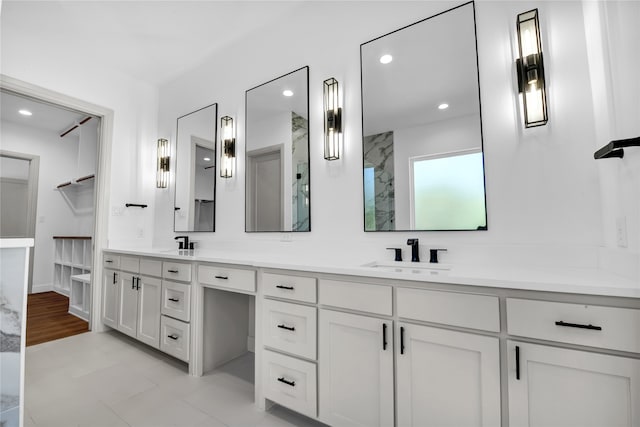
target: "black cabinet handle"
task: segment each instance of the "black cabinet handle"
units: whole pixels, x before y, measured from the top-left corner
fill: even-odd
[[[113,263],[113,260],[105,260],[106,263]]]
[[[170,273],[177,273],[180,271],[176,270],[170,269],[172,270],[166,270]]]
[[[400,354],[404,354],[404,327],[400,327]]]
[[[138,277],[136,277],[136,282],[137,282],[136,286],[136,290],[139,290],[140,288],[140,278]]]
[[[228,277],[227,276],[223,276],[215,275],[217,276],[213,276],[217,279],[228,280]]]
[[[115,271],[113,274],[113,284],[116,284],[117,283],[116,276],[117,273]]]
[[[290,327],[283,324],[280,324],[276,327],[290,331],[295,331],[295,327]]]
[[[134,289],[135,289],[135,277],[132,276],[132,284],[131,288]]]
[[[589,324],[587,325],[581,324],[569,323],[562,321],[557,321],[556,320],[555,325],[559,326],[585,329],[594,330],[598,330],[598,331],[602,330],[602,327]]]
[[[276,285],[276,288],[288,290],[294,290],[294,287],[292,286]]]
[[[519,346],[516,346],[515,349],[516,372],[516,380],[520,380],[520,350]]]
[[[285,377],[280,377],[277,379],[280,383],[281,382],[290,386],[295,387],[295,381],[289,381],[284,378]]]
[[[171,335],[168,335],[167,337],[173,340],[178,340],[179,338],[180,337],[174,334]]]
[[[387,324],[385,323],[383,323],[383,344],[383,350],[386,350],[387,346]]]
[[[174,302],[179,302],[179,299],[175,298],[170,298],[167,300]]]

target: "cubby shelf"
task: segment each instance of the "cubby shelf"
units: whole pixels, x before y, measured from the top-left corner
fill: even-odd
[[[79,295],[74,295],[74,289],[73,285],[75,276],[85,275],[91,273],[92,249],[92,242],[90,236],[54,236],[54,269],[53,290],[72,299],[76,298],[76,306],[78,301],[84,301],[85,297],[84,293],[89,293],[86,299],[90,301],[90,286],[75,286],[75,293],[81,292]],[[73,304],[72,300],[70,303],[70,311]]]

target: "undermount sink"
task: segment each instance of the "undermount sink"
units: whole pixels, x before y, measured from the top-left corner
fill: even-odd
[[[363,267],[372,268],[380,271],[401,273],[414,274],[434,275],[447,274],[451,269],[451,265],[446,264],[434,263],[406,262],[396,262],[392,261],[386,262],[381,262],[375,261],[363,265]]]

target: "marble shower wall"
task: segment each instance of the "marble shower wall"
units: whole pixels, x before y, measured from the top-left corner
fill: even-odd
[[[365,210],[375,208],[375,226],[365,220],[365,229],[369,231],[378,230],[386,231],[389,230],[395,230],[395,202],[394,179],[395,175],[394,166],[394,136],[393,131],[383,133],[364,137],[364,164],[365,168],[374,167],[374,206],[368,206],[365,203]]]
[[[292,231],[310,231],[309,200],[309,175],[308,120],[292,111],[292,172],[293,176],[292,182],[293,186],[292,191]]]

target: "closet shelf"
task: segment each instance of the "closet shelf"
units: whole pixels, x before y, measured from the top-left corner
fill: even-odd
[[[624,158],[624,147],[636,146],[640,146],[640,137],[639,137],[625,139],[612,141],[594,153],[594,159],[611,158]]]
[[[65,190],[69,188],[75,188],[75,187],[92,185],[95,178],[94,174],[85,176],[81,177],[59,184],[55,189],[58,190]]]

